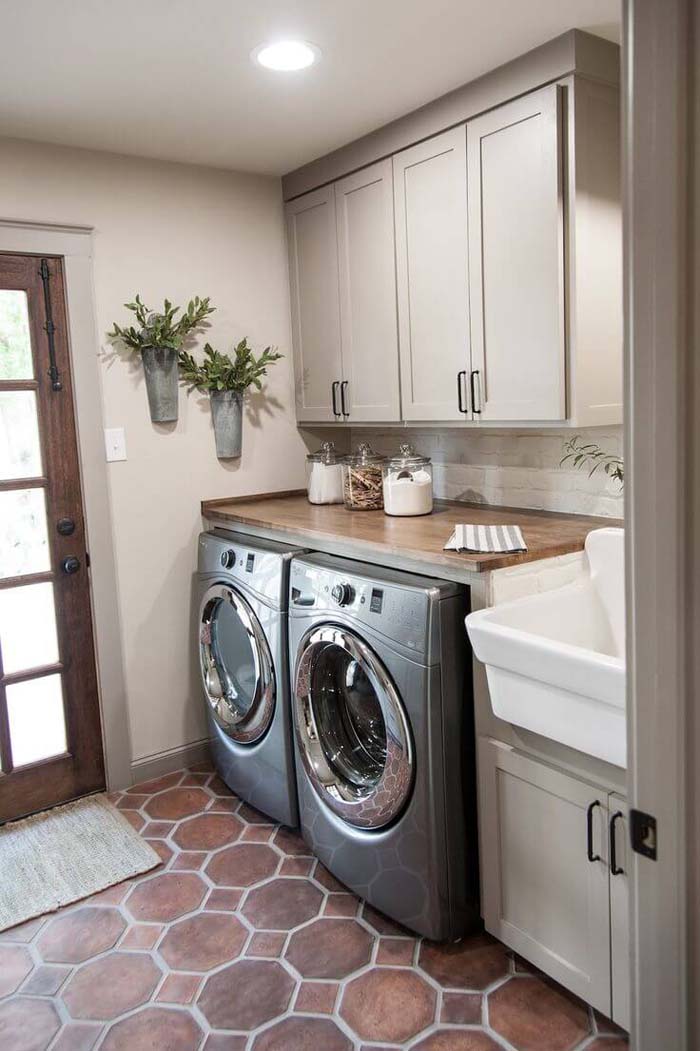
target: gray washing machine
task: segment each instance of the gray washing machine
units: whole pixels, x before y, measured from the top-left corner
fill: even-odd
[[[469,590],[458,585],[318,554],[295,557],[291,565],[289,621],[292,694],[301,830],[306,841],[334,876],[383,913],[431,940],[454,940],[479,924],[473,709],[468,641],[464,628]]]
[[[293,756],[288,667],[287,630],[288,579],[291,556],[300,549],[222,529],[200,534],[198,564],[200,598],[197,633],[200,666],[213,759],[219,774],[236,795],[279,822],[293,827],[299,823]]]

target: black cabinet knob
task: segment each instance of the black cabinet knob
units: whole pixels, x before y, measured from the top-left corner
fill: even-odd
[[[69,536],[73,534],[75,530],[75,523],[73,519],[66,517],[58,520],[56,527],[59,534],[63,536]]]
[[[81,566],[80,560],[76,556],[65,557],[62,562],[61,566],[64,573],[68,575],[72,575],[78,572]]]

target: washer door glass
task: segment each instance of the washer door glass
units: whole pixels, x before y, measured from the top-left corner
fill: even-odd
[[[229,586],[219,584],[210,588],[203,598],[200,614],[200,659],[203,687],[212,715],[222,730],[233,739],[245,744],[251,744],[261,738],[269,727],[274,712],[275,684],[272,660],[268,643],[258,619],[242,595]]]
[[[324,626],[311,631],[302,642],[295,676],[295,722],[302,760],[311,783],[327,805],[351,824],[367,828],[379,828],[391,822],[403,809],[411,789],[413,778],[413,756],[408,723],[398,694],[385,668],[366,643],[349,631],[333,626]]]

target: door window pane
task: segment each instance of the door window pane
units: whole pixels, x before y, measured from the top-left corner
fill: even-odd
[[[6,687],[6,693],[13,763],[16,767],[62,754],[67,748],[61,676],[57,674],[20,683]]]
[[[23,586],[0,589],[0,646],[2,654],[4,672],[8,674],[54,663],[58,660],[58,651],[53,586],[50,582]]]
[[[27,294],[23,291],[0,289],[0,379],[8,380],[29,379],[33,378],[33,367],[30,337]]]
[[[35,392],[31,391],[0,391],[0,480],[35,477],[41,475],[41,457]]]
[[[0,578],[47,571],[50,567],[44,489],[26,489],[0,493]]]
[[[375,787],[381,779],[387,761],[387,733],[381,705],[375,689],[361,664],[342,646],[328,644],[320,650],[312,671],[311,694],[320,744],[333,771],[355,790],[364,791]]]

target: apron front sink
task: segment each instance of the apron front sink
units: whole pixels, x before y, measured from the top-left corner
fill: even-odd
[[[469,614],[465,621],[476,658],[485,664],[492,708],[497,717],[623,768],[626,762],[624,574],[624,530],[608,528],[590,532],[585,543],[589,572],[580,582]]]

